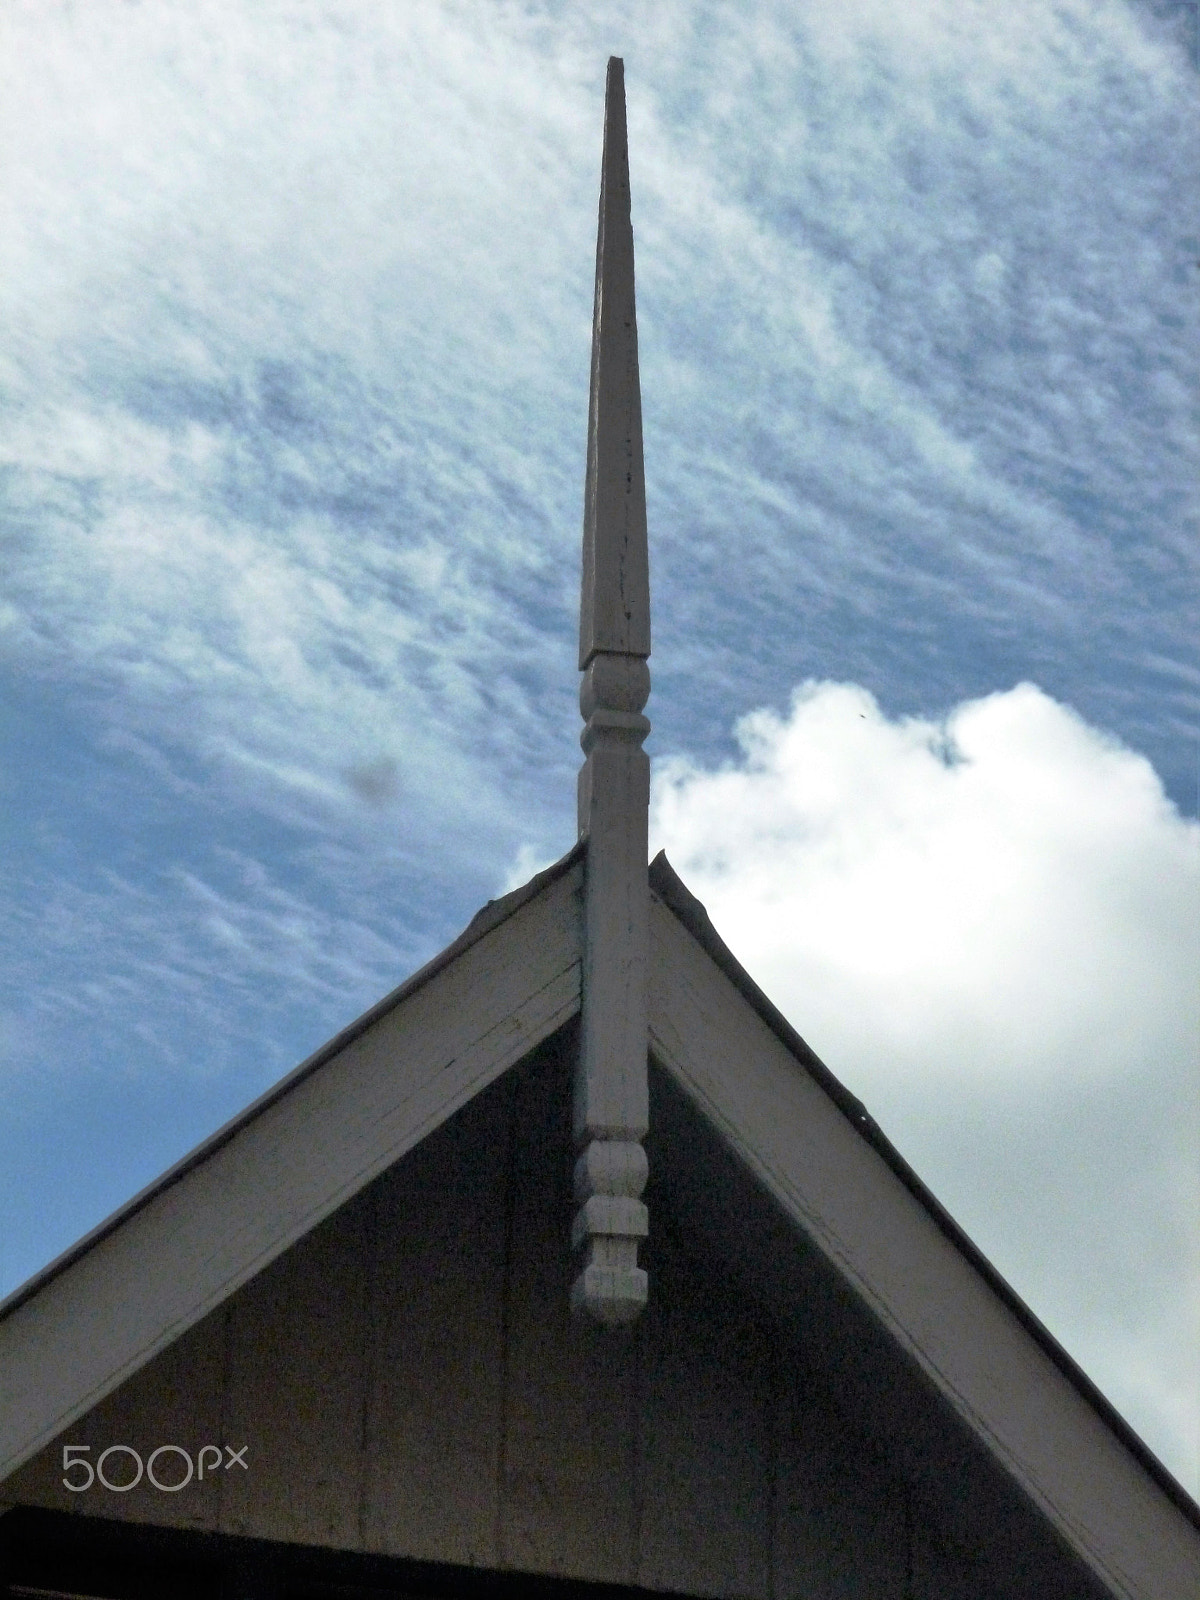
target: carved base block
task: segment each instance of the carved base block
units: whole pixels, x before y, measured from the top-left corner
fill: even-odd
[[[648,1299],[648,1277],[645,1271],[636,1266],[638,1239],[603,1237],[590,1240],[588,1263],[576,1279],[571,1292],[571,1307],[576,1314],[584,1313],[601,1323],[619,1325],[633,1322],[645,1307]]]
[[[572,1286],[571,1307],[609,1325],[632,1322],[648,1302],[647,1273],[638,1267],[638,1244],[648,1234],[648,1212],[639,1197],[647,1178],[646,1154],[640,1144],[632,1140],[593,1140],[579,1157],[575,1171],[575,1194],[581,1203],[572,1228],[572,1248],[587,1247],[586,1265]]]

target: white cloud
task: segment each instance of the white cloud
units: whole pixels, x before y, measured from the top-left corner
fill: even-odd
[[[503,875],[498,891],[498,895],[505,895],[522,887],[535,875],[553,864],[555,858],[547,855],[545,851],[528,843],[523,843],[518,849],[512,862]]]
[[[1191,982],[1200,970],[1200,828],[1175,814],[1147,760],[1117,745],[1029,684],[961,706],[942,722],[886,720],[868,692],[852,686],[809,684],[796,693],[787,719],[759,711],[738,724],[743,762],[715,773],[668,761],[657,768],[656,829],[738,949],[784,1003],[802,1008],[808,1029],[854,1059],[886,1047],[889,1078],[1085,1078],[1121,1072],[1150,1054],[1177,1058],[1194,1044],[1197,1013]]]
[[[1200,1280],[1200,826],[1174,810],[1149,764],[1029,684],[960,705],[942,720],[889,720],[861,687],[812,682],[796,691],[787,716],[760,710],[738,723],[739,760],[710,771],[679,758],[657,763],[652,831],[732,949],[833,1070],[856,1092],[968,1230],[1184,1480],[1197,1482],[1200,1380],[1196,1356]]]

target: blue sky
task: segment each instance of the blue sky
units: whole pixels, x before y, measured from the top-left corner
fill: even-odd
[[[572,843],[578,723],[574,653],[593,251],[605,58],[626,59],[651,538],[656,832],[735,948],[1010,1278],[1194,1493],[1200,1486],[1196,878],[1196,300],[1195,8],[1114,0],[1018,0],[627,6],[199,3],[9,7],[3,22],[0,408],[3,940],[0,1291],[13,1287],[441,946],[484,900]],[[855,912],[827,947],[808,936],[813,904]]]

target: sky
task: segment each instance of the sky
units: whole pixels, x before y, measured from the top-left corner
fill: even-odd
[[[69,5],[36,0],[0,18],[0,794],[5,890],[0,908],[0,1294],[25,1279],[444,945],[479,906],[572,845],[579,727],[575,651],[595,219],[605,59],[626,59],[652,576],[652,833],[744,963],[1013,1285],[1193,1495],[1200,1493],[1200,849],[1196,568],[1196,8],[1163,0],[753,0],[589,5],[286,0]]]

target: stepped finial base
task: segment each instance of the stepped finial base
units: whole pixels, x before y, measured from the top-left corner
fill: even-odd
[[[648,1209],[640,1198],[648,1177],[648,1161],[641,1143],[630,1138],[593,1139],[579,1157],[575,1169],[575,1198],[580,1204],[572,1229],[572,1248],[587,1247],[587,1260],[571,1291],[572,1310],[585,1312],[604,1324],[620,1324],[635,1320],[648,1301],[648,1278],[637,1262],[639,1241],[648,1235]]]
[[[648,1277],[645,1271],[635,1266],[631,1268],[617,1268],[590,1262],[576,1279],[571,1291],[571,1309],[577,1314],[585,1314],[593,1320],[609,1326],[627,1325],[635,1321],[645,1308],[648,1300]]]

